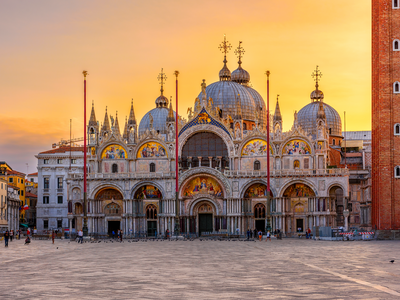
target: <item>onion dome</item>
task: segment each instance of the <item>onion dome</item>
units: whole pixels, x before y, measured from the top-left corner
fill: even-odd
[[[220,81],[226,81],[231,80],[231,73],[226,64],[227,60],[226,61],[226,56],[224,60],[224,65],[222,69],[220,70],[219,75]]]
[[[324,95],[322,91],[317,89],[313,91],[310,95],[311,100],[314,101],[320,101],[324,99]]]
[[[334,108],[327,104],[319,101],[314,102],[310,103],[304,107],[299,111],[297,116],[298,120],[298,124],[305,130],[311,134],[316,135],[317,133],[317,120],[319,116],[318,113],[320,110],[320,103],[322,103],[323,109],[325,115],[327,126],[331,135],[342,136],[342,125],[340,116]]]
[[[231,79],[233,81],[238,83],[247,85],[250,80],[250,76],[248,72],[245,70],[239,65],[239,66],[236,70],[232,72]]]
[[[161,108],[163,107],[167,108],[169,103],[169,102],[168,98],[161,94],[156,100],[155,103],[156,103],[156,107],[161,107]]]

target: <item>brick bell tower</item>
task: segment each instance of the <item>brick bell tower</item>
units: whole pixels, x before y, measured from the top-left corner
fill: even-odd
[[[400,229],[400,44],[400,0],[372,0],[372,225],[374,229],[383,230]]]

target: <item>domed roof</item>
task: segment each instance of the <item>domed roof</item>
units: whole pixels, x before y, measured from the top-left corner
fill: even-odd
[[[248,91],[252,96],[256,106],[261,112],[260,114],[259,112],[259,117],[260,127],[264,127],[267,125],[267,121],[266,119],[267,115],[266,110],[266,106],[264,101],[261,95],[254,89],[250,87],[246,86],[246,88]],[[260,109],[261,106],[261,111]]]
[[[156,107],[168,107],[169,100],[168,99],[168,98],[161,94],[156,100],[155,103],[156,103]]]
[[[232,72],[231,76],[231,80],[235,82],[243,84],[247,84],[250,80],[250,76],[248,72],[245,70],[239,65],[239,66],[236,70]]]
[[[227,66],[226,67],[226,62],[223,67],[220,71],[219,74],[220,80],[231,80],[231,73]]]
[[[315,101],[310,103],[301,109],[298,113],[297,117],[299,125],[305,130],[312,134],[317,134],[316,122],[319,108],[319,101]],[[327,104],[322,102],[325,113],[327,124],[329,130],[331,135],[342,136],[342,125],[340,116],[334,108]]]
[[[324,99],[324,95],[322,91],[317,89],[313,91],[310,95],[311,100],[322,100]]]
[[[240,99],[241,110],[242,114],[242,119],[254,121],[255,119],[254,111],[257,107],[255,101],[250,93],[247,88],[235,82],[229,81],[219,81],[206,86],[206,94],[207,98],[212,98],[215,107],[219,107],[222,111],[223,119],[229,114],[233,118],[236,114],[236,109],[237,101]],[[198,99],[202,99],[203,93],[201,92],[198,97]],[[240,95],[240,98],[237,96]]]

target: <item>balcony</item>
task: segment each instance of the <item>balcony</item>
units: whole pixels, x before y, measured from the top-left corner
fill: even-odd
[[[334,169],[317,169],[311,170],[313,169],[307,170],[298,169],[284,170],[271,170],[270,175],[272,177],[295,177],[318,176],[344,176],[349,175],[349,170],[342,168],[338,168]],[[267,170],[254,171],[256,170],[225,170],[224,175],[228,177],[267,177]]]
[[[171,178],[175,177],[175,172],[138,172],[134,173],[90,173],[86,176],[88,180],[99,179],[143,179],[166,178]],[[68,179],[83,179],[83,174],[70,174]]]

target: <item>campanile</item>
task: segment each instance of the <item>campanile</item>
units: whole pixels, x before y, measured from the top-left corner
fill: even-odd
[[[372,0],[372,222],[373,228],[381,230],[400,229],[400,44],[400,0]]]

